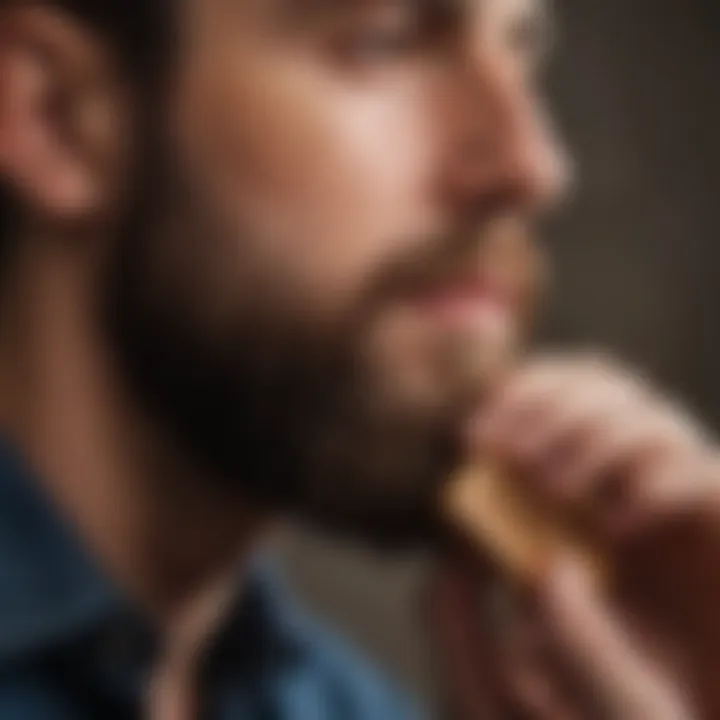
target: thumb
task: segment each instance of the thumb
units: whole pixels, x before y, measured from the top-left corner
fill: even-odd
[[[562,654],[568,657],[590,684],[601,705],[608,709],[608,716],[616,720],[691,720],[693,716],[683,696],[682,687],[645,654],[611,603],[600,593],[584,565],[570,557],[564,557],[554,565],[539,591],[540,609]]]

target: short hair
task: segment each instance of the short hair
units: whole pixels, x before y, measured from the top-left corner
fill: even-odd
[[[74,16],[83,24],[102,36],[117,55],[129,77],[133,82],[147,86],[158,79],[165,65],[174,36],[171,11],[171,6],[177,0],[46,0],[46,6],[56,8]],[[14,250],[14,236],[18,233],[19,206],[0,174],[0,275],[5,270],[10,256]],[[0,8],[11,5],[15,0],[0,0]]]

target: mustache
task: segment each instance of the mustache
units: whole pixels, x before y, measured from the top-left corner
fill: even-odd
[[[484,275],[511,274],[518,284],[528,285],[536,281],[541,272],[544,259],[528,221],[512,217],[468,225],[449,232],[428,234],[411,242],[403,243],[403,247],[411,248],[396,255],[377,273],[366,295],[376,306],[398,298],[415,295],[480,272]]]

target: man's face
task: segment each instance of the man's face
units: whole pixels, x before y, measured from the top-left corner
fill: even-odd
[[[391,535],[414,531],[432,505],[434,491],[452,467],[462,419],[481,389],[475,366],[508,353],[527,320],[535,287],[537,262],[527,236],[534,216],[557,192],[562,170],[534,93],[542,26],[539,8],[533,0],[189,0],[181,16],[177,59],[155,129],[157,150],[133,182],[142,189],[143,213],[135,213],[133,235],[120,243],[111,298],[116,338],[140,396],[202,465],[223,480],[275,504],[283,503],[335,527]]]

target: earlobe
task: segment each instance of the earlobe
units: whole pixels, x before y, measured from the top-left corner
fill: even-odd
[[[0,55],[0,172],[9,182],[28,209],[45,223],[51,224],[81,221],[102,213],[111,189],[109,185],[117,180],[117,168],[112,166],[115,159],[111,100],[114,92],[105,75],[106,63],[90,57],[99,50],[96,43],[70,20],[49,10],[22,8],[15,11],[9,10],[2,14],[3,24]]]

